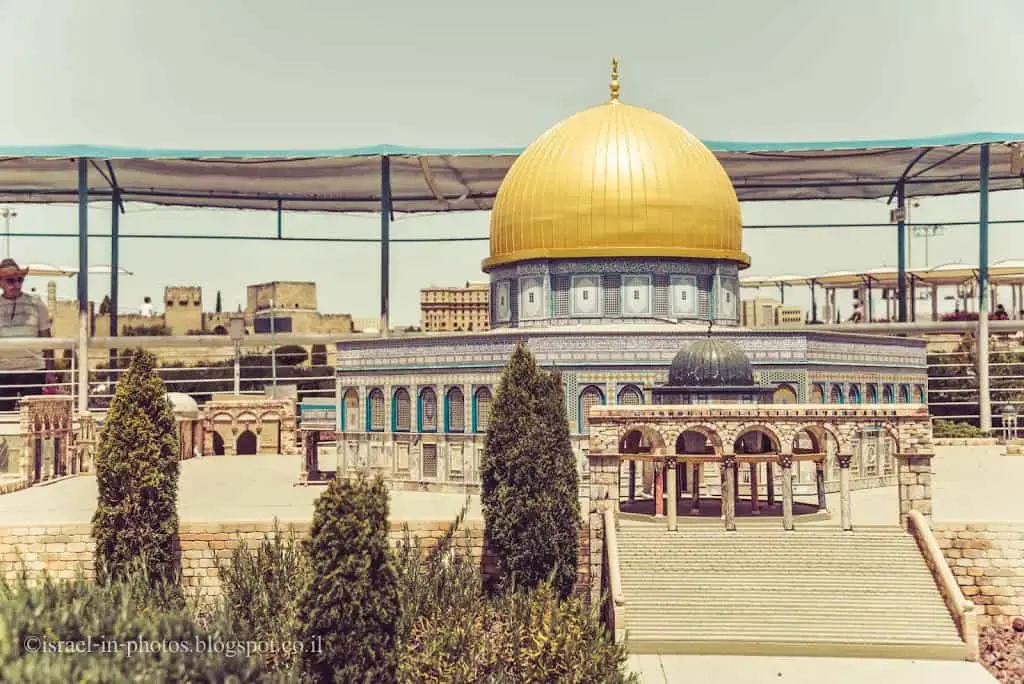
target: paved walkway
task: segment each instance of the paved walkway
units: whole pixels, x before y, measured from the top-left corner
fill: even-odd
[[[629,664],[632,670],[638,674],[644,684],[689,684],[696,682],[759,684],[860,684],[867,682],[882,684],[892,684],[916,681],[929,684],[993,684],[997,680],[978,663],[954,661],[928,661],[871,659],[772,657],[647,655],[630,657]]]
[[[309,521],[312,517],[314,502],[326,486],[295,486],[301,466],[300,456],[242,456],[193,459],[182,462],[179,486],[179,514],[182,522],[269,521],[277,518],[283,521]],[[9,526],[90,522],[97,499],[96,479],[90,476],[72,478],[49,485],[33,487],[0,497],[0,526]],[[466,501],[466,495],[392,491],[391,496],[391,519],[399,521],[453,520]],[[478,497],[473,497],[468,518],[481,519]]]

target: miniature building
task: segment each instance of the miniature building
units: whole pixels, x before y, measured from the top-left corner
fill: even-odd
[[[203,443],[202,423],[199,407],[192,397],[183,393],[168,393],[167,398],[171,403],[176,422],[179,447],[179,458],[183,460],[193,457],[198,449]]]
[[[289,399],[220,395],[216,395],[202,406],[202,425],[203,445],[202,452],[204,456],[219,455],[293,454],[296,450],[296,413],[295,402]]]
[[[86,469],[76,456],[72,398],[67,395],[23,397],[20,401],[20,415],[23,444],[21,471],[27,483],[36,483],[77,473]]]
[[[741,403],[772,403],[775,387],[758,385],[754,381],[753,371],[749,358],[734,342],[712,338],[709,334],[708,338],[692,343],[688,348],[681,350],[673,360],[669,370],[668,384],[653,387],[652,396],[653,404],[676,404]]]
[[[433,286],[420,289],[421,327],[424,332],[457,331],[484,331],[489,329],[489,285],[485,283],[471,283],[467,282],[464,287],[439,287]]]

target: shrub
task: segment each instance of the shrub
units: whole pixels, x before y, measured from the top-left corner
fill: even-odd
[[[0,584],[0,672],[6,682],[137,682],[146,681],[209,682],[261,682],[290,681],[284,677],[269,674],[259,654],[239,657],[238,646],[220,620],[201,625],[192,610],[175,600],[177,587],[156,582],[145,575],[144,564],[136,561],[119,581],[103,586],[80,579],[56,582],[47,577],[31,587],[25,580]],[[218,649],[201,648],[216,643]]]
[[[297,366],[305,363],[309,357],[308,353],[304,347],[296,345],[285,345],[276,349],[276,357],[277,363],[287,366]]]
[[[96,541],[96,562],[97,578],[101,583],[121,577],[133,559],[142,558],[145,563],[148,576],[157,582],[172,582],[178,577],[178,563],[176,539],[178,526],[177,499],[179,468],[175,420],[163,383],[154,369],[155,357],[147,351],[139,350],[134,355],[128,369],[119,381],[100,437],[95,462],[98,491],[98,504],[93,519],[93,535]]]
[[[242,538],[232,553],[229,562],[220,563],[221,600],[234,636],[238,639],[275,644],[293,643],[299,631],[298,596],[307,579],[308,565],[300,543],[292,529],[286,537],[276,526],[273,535],[266,535],[254,550]],[[298,665],[298,654],[294,649],[280,650],[264,655],[264,659],[272,669],[291,670]]]
[[[986,437],[985,433],[978,427],[968,423],[937,419],[933,423],[933,436],[937,438],[971,438]]]
[[[515,349],[502,376],[495,400],[481,465],[481,499],[484,514],[486,544],[495,557],[500,582],[530,589],[550,579],[560,596],[565,597],[572,591],[576,577],[581,520],[578,499],[578,476],[575,457],[571,448],[560,376],[540,370],[524,343]]]
[[[611,643],[595,612],[586,608],[579,599],[560,600],[552,586],[545,583],[530,591],[486,595],[479,571],[457,536],[466,508],[433,547],[425,550],[420,539],[411,539],[407,528],[397,550],[399,584],[404,616],[399,661],[399,681],[408,682],[544,682],[613,683],[638,681],[625,671],[627,654],[622,644]]]
[[[298,604],[302,625],[299,634],[303,643],[312,646],[303,652],[300,659],[303,673],[316,682],[357,681],[388,683],[396,681],[396,642],[400,611],[393,554],[389,544],[388,493],[380,476],[372,480],[333,480],[316,502],[310,537],[303,543],[311,566]]]
[[[122,336],[169,336],[173,333],[170,328],[162,324],[156,324],[152,325],[141,325],[131,326],[127,325],[122,328]]]

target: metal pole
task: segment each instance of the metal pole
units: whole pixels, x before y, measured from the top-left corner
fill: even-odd
[[[897,184],[897,207],[899,218],[897,228],[898,256],[897,255],[898,265],[897,294],[898,302],[898,322],[907,322],[906,276],[907,260],[907,244],[905,213],[906,209],[905,202],[905,189],[903,181]]]
[[[237,341],[234,346],[234,365],[233,388],[234,396],[240,396],[240,346]]]
[[[391,212],[390,161],[389,156],[381,156],[381,250],[380,254],[381,260],[380,286],[381,290],[380,311],[380,333],[382,337],[389,337],[389,296],[390,260],[390,216]]]
[[[4,257],[11,257],[11,220],[18,216],[17,212],[12,210],[7,206],[0,214],[4,217],[5,227]]]
[[[88,371],[89,364],[88,355],[89,330],[88,269],[88,159],[78,157],[77,162],[78,185],[79,261],[77,280],[77,293],[79,308],[79,338],[78,351],[79,359],[78,370],[79,378],[77,403],[79,413],[84,414],[88,413],[89,384]]]
[[[977,347],[979,409],[980,429],[987,434],[992,428],[991,403],[989,380],[989,324],[988,313],[989,285],[989,195],[990,151],[989,144],[982,144],[980,151],[979,228],[978,301],[979,305],[976,343]]]
[[[119,331],[118,311],[119,303],[119,220],[120,194],[119,189],[115,188],[112,195],[111,212],[111,261],[110,290],[111,308],[109,314],[109,335],[117,338]],[[115,370],[118,366],[118,350],[112,348],[109,353],[109,367]]]
[[[275,317],[276,295],[276,281],[273,286],[273,292],[274,296],[270,302],[271,343],[272,379],[273,395],[276,399],[277,375],[276,350],[276,322]]]

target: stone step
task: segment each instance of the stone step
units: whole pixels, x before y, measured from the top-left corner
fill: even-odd
[[[859,598],[857,593],[836,591],[832,586],[810,587],[818,594],[829,592],[835,594],[833,598],[824,603],[809,602],[807,593],[777,594],[770,590],[771,598],[760,599],[751,595],[738,595],[726,587],[710,585],[695,585],[666,587],[659,583],[656,589],[649,584],[634,583],[622,584],[628,606],[635,607],[666,605],[684,607],[689,611],[698,610],[703,601],[711,602],[713,610],[723,605],[746,611],[753,610],[775,612],[796,608],[801,614],[819,612],[826,607],[830,609],[847,605],[864,607],[881,606],[893,612],[906,611],[929,611],[943,614],[947,610],[944,602],[934,603],[928,589],[915,587],[897,587],[906,598],[895,601],[883,595],[879,597]]]

